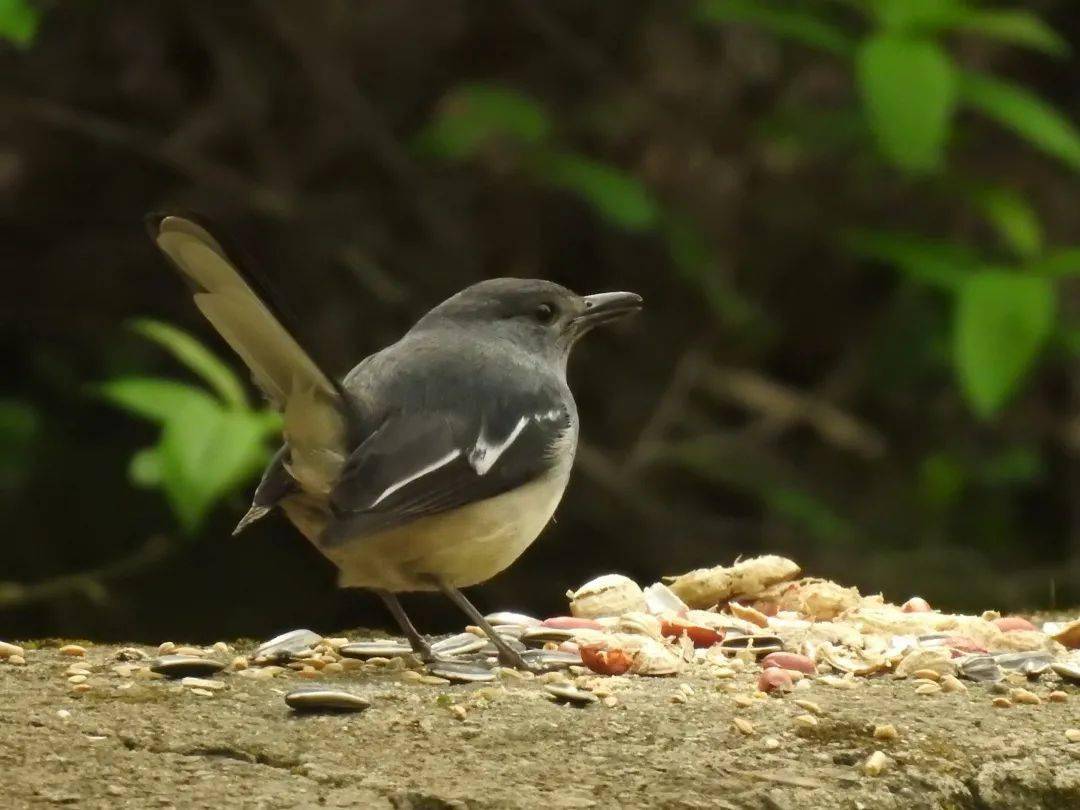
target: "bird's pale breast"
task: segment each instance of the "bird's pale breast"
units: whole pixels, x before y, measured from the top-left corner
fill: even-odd
[[[340,586],[378,588],[396,592],[437,590],[430,578],[435,575],[456,588],[482,583],[511,565],[528,547],[550,521],[567,485],[577,437],[571,431],[559,444],[558,461],[548,474],[512,491],[456,509],[422,518],[396,528],[324,548],[317,542],[326,518],[322,506],[307,495],[288,499],[282,504],[291,521],[338,567]]]

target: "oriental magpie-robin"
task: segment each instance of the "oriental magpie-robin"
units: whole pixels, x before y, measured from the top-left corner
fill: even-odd
[[[339,568],[341,586],[370,588],[381,597],[419,655],[427,662],[435,660],[428,642],[412,625],[395,594],[439,589],[489,634],[504,665],[526,667],[522,658],[489,625],[458,589],[483,582],[509,566],[537,537],[553,515],[567,484],[578,439],[578,412],[566,379],[567,356],[576,341],[593,327],[640,309],[643,300],[633,292],[610,292],[582,297],[551,281],[509,278],[491,279],[466,288],[427,313],[397,342],[363,360],[339,382],[322,371],[285,325],[257,278],[231,257],[201,224],[185,216],[153,215],[147,220],[152,239],[193,287],[196,305],[249,368],[256,384],[284,414],[284,444],[271,461],[237,532],[278,506],[317,549]]]

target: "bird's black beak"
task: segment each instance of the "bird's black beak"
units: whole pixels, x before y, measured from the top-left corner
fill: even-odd
[[[608,292],[584,296],[585,310],[573,320],[574,326],[583,333],[594,326],[620,319],[641,309],[643,305],[643,300],[641,296],[630,292]]]

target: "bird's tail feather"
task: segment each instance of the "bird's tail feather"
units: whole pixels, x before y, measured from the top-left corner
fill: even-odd
[[[343,463],[347,407],[340,386],[324,373],[277,316],[271,303],[257,291],[262,287],[233,261],[209,231],[188,217],[173,215],[154,215],[147,219],[152,239],[194,288],[194,300],[199,309],[248,367],[255,382],[285,415],[285,436],[290,448],[289,470],[305,490],[310,492],[327,491]]]

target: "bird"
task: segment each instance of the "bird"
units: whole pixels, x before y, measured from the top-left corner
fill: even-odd
[[[429,310],[396,342],[363,359],[339,381],[324,371],[303,347],[261,277],[245,262],[227,252],[199,218],[182,213],[151,214],[145,219],[151,238],[192,289],[194,304],[249,369],[254,383],[283,415],[283,444],[270,461],[234,535],[277,508],[337,568],[340,587],[368,589],[379,596],[418,656],[427,664],[439,662],[428,639],[416,629],[397,597],[402,593],[439,590],[489,636],[503,665],[527,670],[533,667],[490,626],[461,590],[488,580],[511,565],[548,525],[567,487],[578,441],[578,410],[567,380],[567,360],[576,342],[592,328],[621,319],[642,308],[642,297],[632,292],[606,292],[581,296],[554,282],[539,279],[493,278],[471,285]]]

